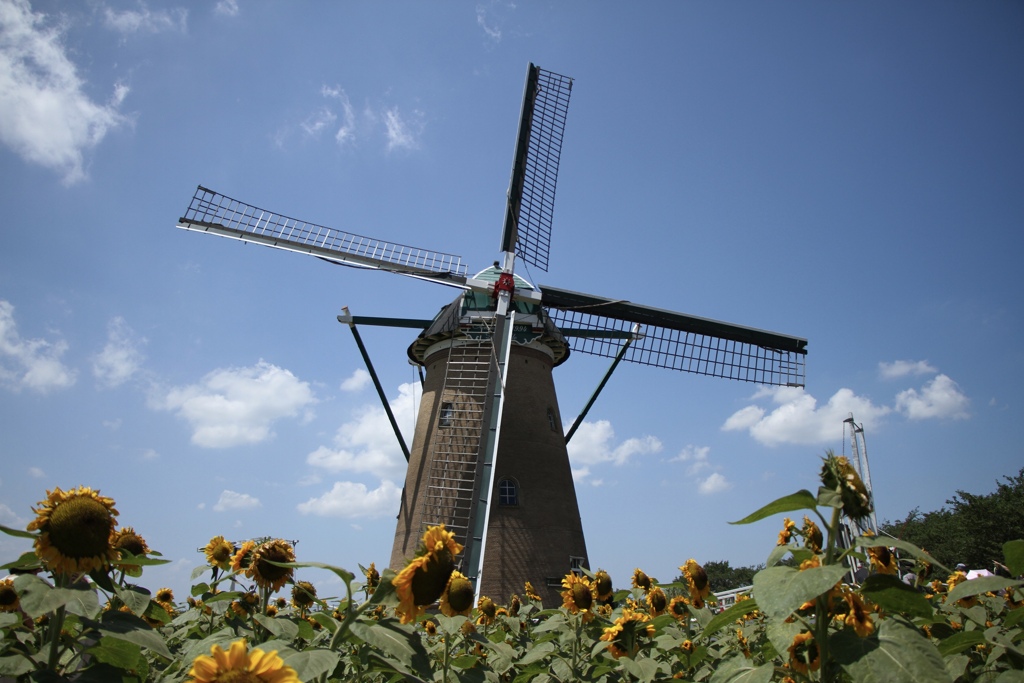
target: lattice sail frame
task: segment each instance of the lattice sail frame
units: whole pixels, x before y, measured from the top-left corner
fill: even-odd
[[[459,256],[412,247],[346,232],[285,216],[239,201],[199,185],[185,215],[179,219],[178,227],[307,254],[344,264],[388,271],[453,284],[465,283],[467,271]]]
[[[573,351],[611,358],[617,355],[625,338],[631,337],[634,323],[641,323],[640,336],[634,339],[622,359],[639,364],[766,385],[803,387],[805,383],[806,340],[765,331],[594,296],[542,287],[547,313],[565,337]]]
[[[524,100],[509,190],[509,207],[501,251],[509,251],[514,240],[516,256],[547,272],[559,162],[573,79],[531,65]]]

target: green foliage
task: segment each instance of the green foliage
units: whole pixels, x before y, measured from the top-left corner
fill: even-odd
[[[904,519],[882,524],[880,530],[894,537],[908,541],[921,548],[925,548],[939,561],[951,567],[962,562],[970,568],[992,569],[994,561],[1002,561],[1003,555],[1002,545],[1007,542],[1024,537],[1024,468],[1015,476],[1006,476],[992,494],[973,494],[960,490],[947,503],[947,507],[937,511],[922,513],[918,508],[912,509]]]
[[[194,585],[186,602],[160,601],[147,588],[127,582],[123,569],[98,570],[80,577],[50,573],[32,552],[7,566],[25,573],[0,581],[5,594],[0,615],[0,679],[18,681],[115,681],[179,683],[187,680],[196,658],[241,642],[271,652],[302,681],[537,683],[683,680],[710,683],[897,681],[1018,683],[1024,681],[1024,581],[1003,576],[969,580],[908,540],[862,537],[840,547],[840,519],[844,506],[864,504],[848,495],[857,482],[822,476],[832,483],[813,495],[805,490],[770,503],[738,523],[752,523],[776,514],[806,512],[802,527],[786,518],[778,545],[762,567],[731,568],[727,562],[709,562],[701,571],[688,566],[674,583],[657,586],[682,601],[666,612],[651,607],[642,588],[617,591],[610,602],[585,610],[562,606],[552,609],[526,597],[487,614],[445,616],[432,607],[412,624],[400,621],[394,570],[378,576],[360,566],[362,576],[339,567],[312,562],[273,563],[297,572],[323,572],[344,585],[344,596],[325,601],[306,590],[305,608],[276,599],[249,574],[203,565],[193,572]],[[861,585],[846,585],[848,558],[868,559],[888,546],[918,561],[922,574],[909,586],[880,563]],[[753,594],[718,612],[714,604],[697,608],[706,589],[696,575],[718,590],[750,583]],[[1024,538],[1001,543],[996,557],[1016,574],[1024,572]],[[844,472],[842,462],[831,462],[823,471]],[[131,558],[144,568],[153,558]],[[965,506],[978,506],[960,493]]]

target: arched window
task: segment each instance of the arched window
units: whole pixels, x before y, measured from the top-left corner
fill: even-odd
[[[507,478],[500,481],[498,487],[498,500],[499,506],[519,506],[518,484],[513,480]]]
[[[441,406],[439,417],[439,427],[452,427],[454,411],[453,404],[450,402],[443,402]]]

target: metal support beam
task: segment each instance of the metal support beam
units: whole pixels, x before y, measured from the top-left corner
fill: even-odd
[[[637,322],[634,326],[631,334],[624,342],[609,368],[591,397],[565,436],[565,441],[567,445],[570,440],[586,416],[623,357],[633,340],[639,337],[639,332],[640,326]]]
[[[349,326],[358,348],[370,375],[379,397],[407,462],[410,460],[410,452],[406,444],[381,384],[357,329],[354,320],[347,307],[343,307],[343,315],[338,315],[338,321]]]

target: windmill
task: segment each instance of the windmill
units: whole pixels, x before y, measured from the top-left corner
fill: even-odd
[[[504,600],[529,580],[549,605],[557,601],[562,576],[589,563],[566,445],[619,360],[667,369],[768,385],[803,386],[806,343],[804,339],[549,286],[534,286],[515,272],[516,258],[547,272],[556,180],[572,80],[529,64],[500,245],[501,260],[470,277],[459,256],[404,246],[328,228],[267,211],[200,186],[178,227],[307,254],[342,265],[390,272],[459,288],[458,296],[432,319],[408,320],[339,316],[353,331],[409,463],[390,564],[397,570],[413,555],[424,527],[444,522],[465,547],[461,569],[482,593]],[[423,330],[407,350],[410,360],[426,370],[412,446],[407,449],[356,329],[356,323],[392,325]],[[573,351],[615,359],[600,386],[569,432],[564,434],[551,371]]]

